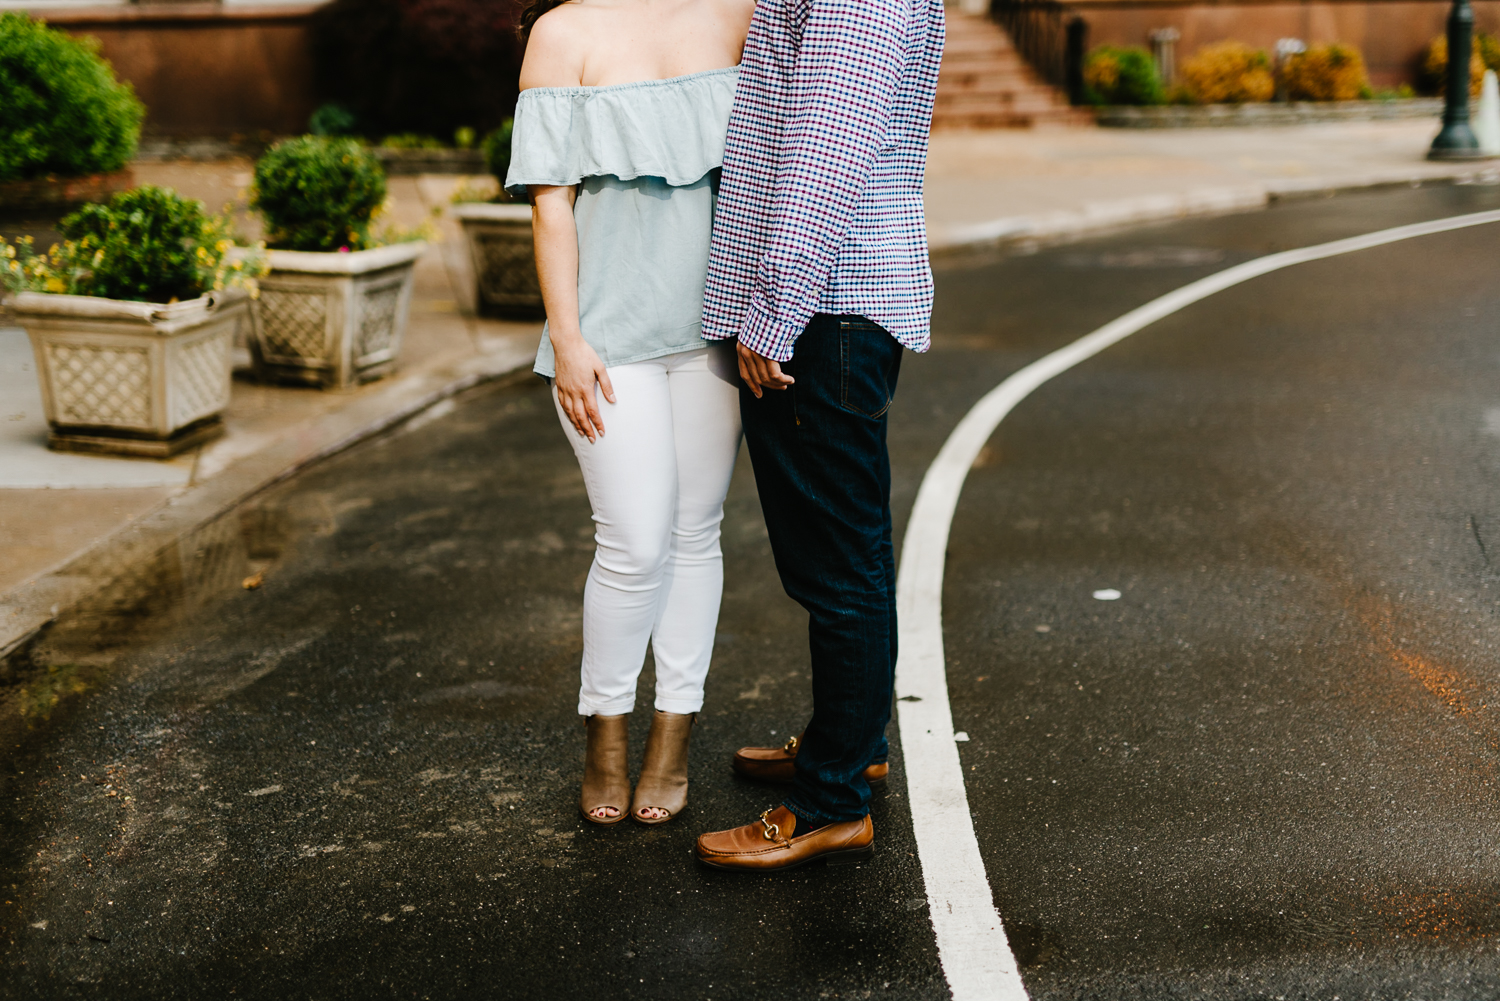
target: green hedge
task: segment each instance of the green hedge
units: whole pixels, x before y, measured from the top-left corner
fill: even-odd
[[[1164,99],[1163,88],[1150,52],[1140,47],[1100,46],[1089,53],[1084,66],[1085,100],[1093,105],[1159,105]]]
[[[129,84],[118,82],[109,63],[97,55],[97,40],[74,38],[22,13],[0,13],[0,181],[26,179],[50,174],[73,176],[121,170],[135,152],[145,111]]]
[[[266,219],[268,245],[281,249],[327,252],[343,249],[354,251],[377,245],[370,231],[371,221],[384,202],[387,188],[384,170],[376,156],[353,139],[305,136],[277,143],[257,161],[251,203]]]
[[[84,294],[124,300],[158,301],[193,298],[202,292],[195,254],[206,220],[203,203],[182,198],[169,189],[146,186],[118,194],[107,204],[89,204],[63,219],[60,228],[66,240],[83,243],[99,252]]]

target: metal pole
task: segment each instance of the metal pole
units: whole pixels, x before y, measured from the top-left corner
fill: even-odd
[[[1083,70],[1087,52],[1088,24],[1083,18],[1075,15],[1066,23],[1064,65],[1064,81],[1070,104],[1081,105],[1085,104]]]
[[[1447,80],[1442,130],[1434,140],[1428,154],[1430,160],[1472,159],[1484,156],[1470,127],[1470,69],[1474,16],[1469,0],[1454,0],[1448,21],[1447,42]]]

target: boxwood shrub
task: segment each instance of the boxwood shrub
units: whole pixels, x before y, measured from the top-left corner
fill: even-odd
[[[109,63],[97,55],[97,40],[76,38],[18,12],[0,13],[0,181],[27,179],[50,174],[73,176],[120,170],[135,152],[145,111],[129,84],[117,80]]]
[[[251,203],[265,219],[268,245],[280,249],[323,252],[366,249],[377,244],[369,229],[388,192],[384,170],[377,157],[353,139],[305,136],[276,143],[256,164]]]
[[[331,0],[313,16],[314,59],[320,92],[345,106],[357,119],[359,133],[372,138],[406,132],[450,136],[458,127],[469,126],[483,134],[498,126],[515,108],[521,51],[515,29],[515,3],[492,0]]]

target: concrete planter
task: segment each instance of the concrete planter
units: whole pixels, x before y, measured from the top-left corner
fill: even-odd
[[[540,319],[544,311],[535,263],[530,205],[521,204],[462,203],[453,207],[453,214],[460,221],[466,236],[477,281],[479,312],[484,315],[515,319]]]
[[[415,263],[428,246],[419,241],[348,253],[326,253],[274,250],[267,251],[271,272],[261,279],[252,352],[256,374],[271,381],[291,381],[338,389],[379,377],[393,369],[409,319]]]
[[[56,450],[105,453],[163,458],[223,434],[222,413],[230,401],[230,348],[238,328],[251,322],[249,295],[241,289],[212,292],[193,300],[167,305],[26,292],[15,295],[8,304],[19,323],[26,328],[33,347],[49,429],[48,446]]]

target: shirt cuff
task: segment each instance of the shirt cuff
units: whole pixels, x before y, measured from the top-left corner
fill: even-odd
[[[805,323],[794,323],[776,319],[758,297],[751,300],[738,336],[738,342],[761,356],[781,363],[791,359],[796,338],[802,333]]]

